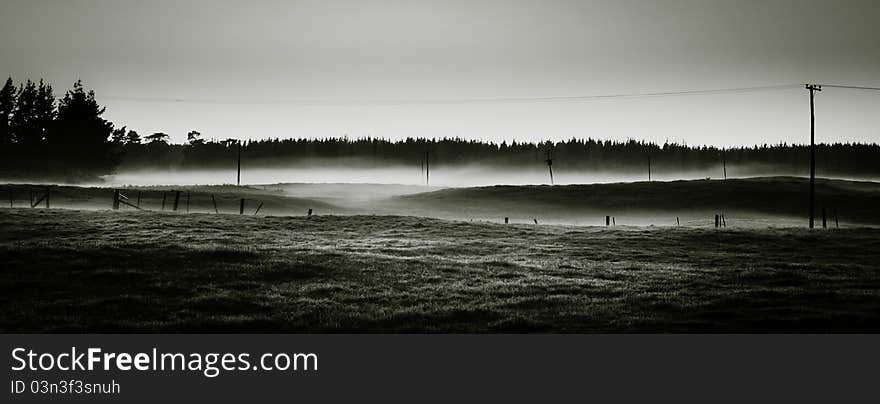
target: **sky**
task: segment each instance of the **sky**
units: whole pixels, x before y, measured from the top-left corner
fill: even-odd
[[[18,80],[46,78],[60,94],[78,79],[95,92],[107,119],[145,135],[161,131],[180,143],[192,129],[210,138],[364,137],[457,137],[507,142],[579,138],[628,139],[726,146],[809,142],[809,95],[802,87],[731,93],[528,102],[458,102],[477,99],[561,97],[719,89],[811,83],[880,86],[880,2],[873,0],[531,0],[433,0],[269,1],[3,0],[0,4],[0,74]],[[816,97],[816,141],[880,142],[880,92],[827,88]]]

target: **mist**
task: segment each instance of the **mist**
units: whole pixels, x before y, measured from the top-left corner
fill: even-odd
[[[471,187],[501,185],[533,185],[550,184],[550,177],[546,165],[522,169],[472,165],[430,167],[429,181],[426,185],[424,168],[420,166],[412,167],[399,165],[379,167],[368,167],[352,165],[305,166],[242,168],[241,185],[262,185],[291,183],[306,184],[393,184],[414,186],[449,187]],[[113,186],[200,185],[227,185],[236,183],[236,168],[226,169],[185,169],[167,170],[145,169],[123,170],[108,176],[87,185]],[[553,165],[553,184],[560,185],[638,182],[649,180],[647,164],[643,171],[566,169],[564,165]],[[654,181],[666,181],[725,178],[724,167],[720,165],[711,168],[688,170],[666,170],[662,167],[652,167],[650,179]],[[809,175],[808,170],[786,170],[760,165],[727,165],[726,178],[739,178],[765,176],[784,176],[805,177]],[[818,177],[853,180],[878,180],[873,176],[838,175],[819,172]]]

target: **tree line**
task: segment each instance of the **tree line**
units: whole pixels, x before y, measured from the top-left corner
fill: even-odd
[[[673,143],[659,144],[637,140],[619,141],[575,138],[556,142],[489,142],[456,138],[429,139],[412,137],[395,141],[374,137],[352,138],[348,137],[246,140],[226,139],[207,139],[197,130],[190,131],[184,144],[172,144],[168,134],[159,132],[144,136],[123,126],[118,128],[102,117],[106,109],[98,104],[93,91],[86,91],[79,80],[58,100],[50,84],[28,80],[16,86],[10,77],[0,91],[0,175],[5,178],[59,178],[94,177],[126,169],[177,169],[234,167],[240,150],[244,166],[259,167],[307,165],[329,162],[367,166],[400,165],[418,167],[428,158],[432,167],[475,164],[508,168],[542,167],[551,158],[555,169],[644,171],[649,163],[657,170],[699,170],[724,164],[736,166],[759,166],[767,170],[805,173],[809,166],[809,146],[782,144],[729,148],[684,145]],[[879,144],[835,143],[817,145],[817,158],[820,174],[880,176],[880,148]]]
[[[105,109],[96,102],[94,91],[86,91],[80,80],[73,84],[73,88],[67,91],[62,98],[56,99],[52,86],[41,80],[37,83],[30,80],[15,86],[10,76],[0,91],[0,142],[2,163],[0,170],[7,177],[22,177],[39,178],[61,173],[73,177],[81,175],[98,175],[109,172],[119,163],[119,151],[109,140],[115,125],[101,117]]]
[[[723,148],[711,146],[690,146],[673,143],[659,144],[637,140],[620,141],[588,139],[572,139],[554,142],[489,142],[456,138],[410,138],[394,141],[373,137],[357,138],[336,137],[319,139],[277,139],[247,140],[240,143],[243,165],[255,167],[289,166],[332,163],[362,166],[388,166],[392,165],[418,167],[428,158],[432,167],[479,165],[516,169],[531,168],[543,169],[547,159],[552,159],[554,169],[643,171],[650,163],[657,171],[700,170],[721,166],[749,166],[765,170],[791,173],[806,172],[809,168],[809,146],[788,144],[760,145],[749,147]],[[203,140],[199,131],[188,134],[189,142],[182,144],[170,144],[164,141],[156,140],[143,144],[126,144],[122,167],[127,168],[185,169],[190,168],[232,168],[236,163],[239,145],[237,140]],[[817,165],[821,174],[854,175],[880,175],[880,145],[852,143],[817,144]]]

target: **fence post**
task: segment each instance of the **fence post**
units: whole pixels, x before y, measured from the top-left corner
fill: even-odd
[[[609,226],[611,221],[610,216],[611,215],[606,215],[605,222],[606,227],[608,227]]]
[[[257,215],[263,205],[263,202],[261,201],[258,206],[254,213],[254,215]]]
[[[163,195],[162,204],[161,210],[163,211],[165,210],[167,195],[167,191],[163,191]]]
[[[839,228],[839,224],[837,210],[835,207],[834,211],[834,215],[836,228]]]
[[[612,226],[616,226],[616,218],[612,216]]]
[[[244,212],[245,200],[246,199],[242,198],[240,200],[240,214],[243,214]]]
[[[136,205],[139,209],[139,207],[141,200],[141,192],[142,191],[138,190],[137,203]]]
[[[724,214],[722,212],[721,217],[721,219],[722,227],[726,228],[726,222]]]
[[[218,210],[215,198],[216,197],[212,194],[211,196],[213,204],[215,211],[216,214],[219,214],[219,210]]]
[[[676,217],[676,222],[677,226],[680,226],[680,222],[679,217]]]
[[[508,224],[509,222],[509,217],[505,217],[504,220],[505,224]]]
[[[313,211],[312,212],[312,208],[310,208],[309,207],[307,216],[309,217],[311,216]]]
[[[715,214],[714,219],[714,227],[717,228],[719,227],[719,215],[717,214]]]
[[[114,211],[119,209],[119,195],[120,191],[117,189],[115,189],[114,192],[112,207]]]
[[[823,229],[826,228],[827,228],[826,215],[826,209],[827,208],[823,207],[821,212],[822,216],[822,225]]]

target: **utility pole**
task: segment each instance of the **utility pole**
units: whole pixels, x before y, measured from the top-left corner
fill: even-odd
[[[430,173],[429,162],[429,151],[425,151],[425,170],[426,186],[429,186],[429,177]]]
[[[805,88],[809,90],[810,96],[811,126],[810,164],[810,185],[809,208],[809,228],[814,229],[814,218],[815,214],[814,210],[815,202],[815,133],[814,93],[821,90],[821,85],[806,84]]]
[[[238,144],[237,159],[237,185],[240,185],[241,169],[241,142],[240,140],[236,143]]]
[[[550,149],[549,150],[545,151],[546,160],[544,161],[547,163],[551,182],[551,185],[554,185],[554,180],[553,176],[552,165],[553,160]]]
[[[726,158],[722,151],[722,155],[723,173],[723,177],[726,181],[727,178],[726,165]]]

